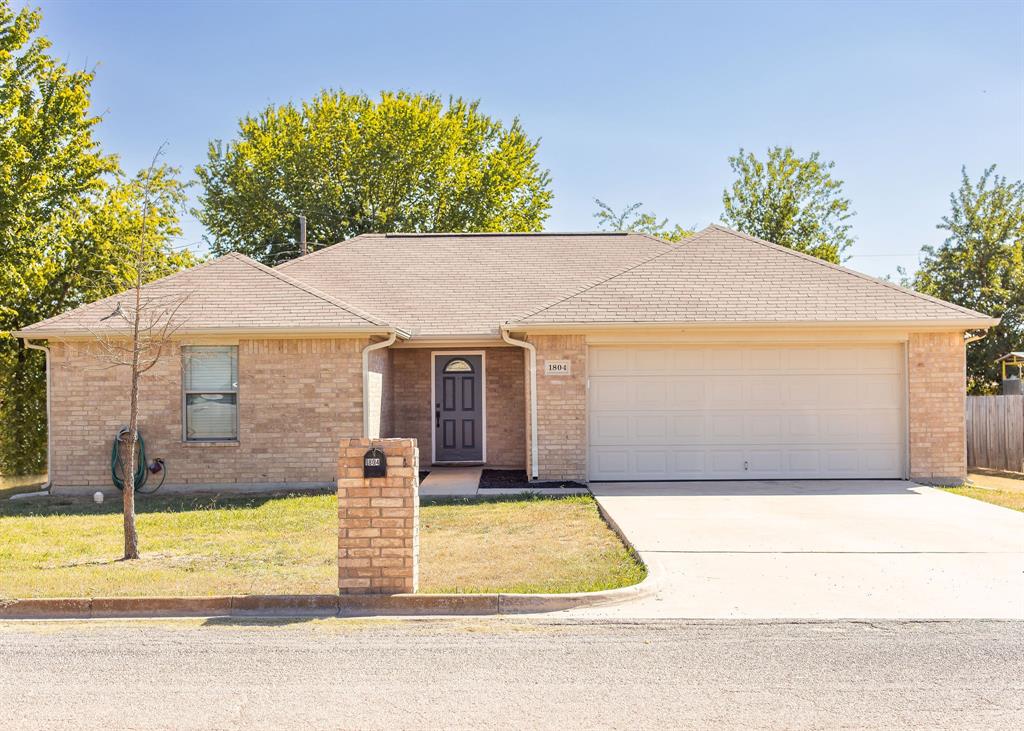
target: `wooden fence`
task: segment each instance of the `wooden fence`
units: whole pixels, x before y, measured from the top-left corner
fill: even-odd
[[[1024,395],[1002,395],[998,396],[968,396],[966,406],[967,453],[968,466],[1020,472],[1024,472]]]

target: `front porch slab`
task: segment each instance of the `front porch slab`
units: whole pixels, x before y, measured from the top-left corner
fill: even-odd
[[[441,467],[435,466],[430,468],[430,472],[420,485],[419,493],[420,497],[471,497],[476,496],[483,470],[483,466],[449,467]]]

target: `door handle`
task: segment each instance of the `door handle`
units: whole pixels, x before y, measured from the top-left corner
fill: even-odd
[[[440,408],[439,404],[436,404],[435,411],[435,428],[439,428],[440,424]]]

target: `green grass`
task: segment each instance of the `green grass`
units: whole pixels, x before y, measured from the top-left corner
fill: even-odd
[[[947,492],[968,497],[1011,509],[1024,512],[1024,493],[970,486],[964,486],[944,488]]]
[[[637,583],[646,576],[646,570],[601,519],[594,499],[588,495],[551,498],[519,496],[506,499],[433,501],[421,507],[421,590],[433,592],[452,593],[476,592],[557,593],[610,589]]]
[[[139,561],[120,561],[123,539],[119,500],[96,505],[88,499],[55,498],[0,502],[0,597],[159,596],[336,592],[337,511],[333,494],[282,496],[139,496],[137,521],[142,557]],[[636,583],[646,572],[601,519],[592,498],[588,497],[451,502],[424,505],[421,509],[420,592],[525,591],[564,592],[603,589]]]

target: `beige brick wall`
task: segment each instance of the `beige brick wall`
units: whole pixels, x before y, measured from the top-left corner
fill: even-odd
[[[574,335],[533,335],[527,339],[537,347],[537,377],[538,466],[540,480],[570,480],[585,481],[587,477],[587,378],[585,337]],[[571,362],[571,374],[567,376],[548,376],[544,373],[546,360],[567,360]]]
[[[486,393],[487,465],[523,469],[526,441],[523,349],[514,347],[485,348]],[[393,437],[414,437],[420,446],[422,464],[430,464],[432,457],[432,424],[434,409],[431,400],[431,381],[432,377],[431,350],[427,348],[401,348],[392,350],[393,414]]]
[[[370,430],[368,436],[375,437],[392,435],[393,429],[393,414],[392,351],[388,348],[370,351],[368,355],[368,394],[369,424]]]
[[[908,355],[910,478],[916,480],[945,484],[962,482],[966,475],[965,407],[966,387],[965,342],[961,331],[946,333],[911,333],[908,344]]]
[[[338,513],[339,517],[338,550],[339,592],[343,594],[387,594],[416,592],[418,583],[418,503],[418,449],[414,439],[359,439],[355,438],[341,441],[338,462]],[[385,453],[387,461],[387,476],[382,478],[363,478],[363,457],[369,448],[377,448]]]
[[[368,339],[239,340],[239,440],[237,444],[184,443],[182,437],[181,351],[176,345],[142,380],[140,425],[149,459],[160,457],[166,460],[169,484],[333,483],[336,478],[338,440],[362,433],[362,394],[361,351]],[[109,465],[111,442],[117,430],[128,422],[127,368],[106,368],[91,344],[57,343],[52,344],[52,432],[54,461],[51,472],[56,487],[85,486],[111,487]]]

